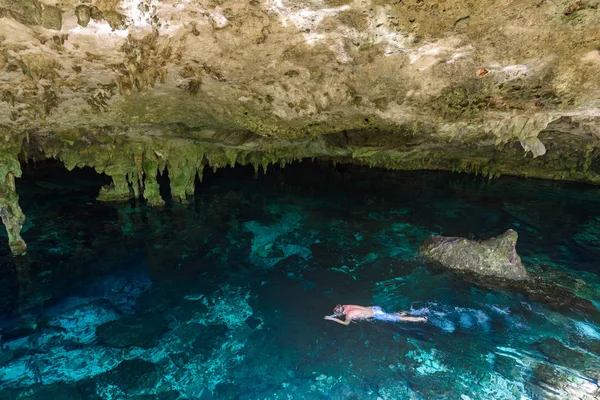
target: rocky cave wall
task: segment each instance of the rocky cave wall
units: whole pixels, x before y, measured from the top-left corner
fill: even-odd
[[[19,160],[56,158],[70,168],[89,166],[112,177],[113,184],[101,190],[99,200],[120,201],[139,196],[155,207],[163,204],[155,174],[168,168],[174,200],[183,201],[194,192],[194,178],[206,165],[217,168],[238,163],[265,169],[271,164],[316,157],[395,169],[442,169],[496,176],[503,174],[599,183],[598,146],[600,127],[600,1],[525,0],[481,1],[278,0],[250,1],[228,0],[0,0],[0,210],[14,254],[22,254],[27,247],[18,234],[24,219],[14,182],[20,175]]]

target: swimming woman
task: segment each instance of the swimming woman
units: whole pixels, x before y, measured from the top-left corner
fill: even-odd
[[[341,305],[339,304],[334,307],[334,314],[332,315],[325,316],[324,319],[336,322],[343,325],[349,325],[352,321],[359,320],[366,320],[371,319],[392,322],[426,322],[428,321],[427,317],[419,317],[411,316],[404,312],[388,313],[382,310],[382,308],[378,306],[367,307],[355,305]],[[340,319],[344,316],[344,320]]]

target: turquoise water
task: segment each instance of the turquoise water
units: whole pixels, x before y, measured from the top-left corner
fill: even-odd
[[[11,259],[4,237],[0,238],[0,399],[547,399],[591,399],[599,397],[600,359],[600,189],[592,186],[509,178],[491,181],[473,176],[427,172],[394,173],[373,169],[302,162],[256,175],[250,167],[205,172],[205,179],[188,205],[170,204],[160,211],[136,203],[114,206],[97,203],[94,198],[105,179],[87,170],[65,171],[51,164],[28,170],[17,186],[27,219],[23,234],[30,248],[26,257]],[[419,258],[418,247],[431,233],[481,239],[498,235],[510,227],[519,233],[518,251],[530,273],[548,283],[544,288],[502,287],[439,269]],[[360,322],[347,327],[323,320],[336,303],[380,306],[389,311],[405,310],[430,318],[427,324]]]

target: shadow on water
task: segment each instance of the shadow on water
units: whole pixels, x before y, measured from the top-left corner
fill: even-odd
[[[26,257],[10,258],[5,239],[0,245],[0,315],[0,398],[21,399],[33,393],[37,398],[166,399],[291,399],[434,399],[593,398],[598,395],[600,328],[597,317],[600,300],[600,274],[597,266],[600,223],[598,187],[512,178],[492,180],[441,172],[396,172],[317,162],[294,163],[285,168],[271,167],[266,174],[243,166],[204,171],[202,182],[196,177],[196,194],[184,205],[170,201],[168,170],[157,177],[166,206],[153,210],[140,201],[117,205],[100,204],[94,199],[107,178],[86,169],[69,172],[52,162],[27,166],[17,186],[27,220],[22,233],[30,248]],[[519,231],[518,250],[531,273],[544,281],[528,289],[451,273],[424,263],[417,255],[420,244],[432,233],[481,239],[497,235],[509,228]],[[322,319],[338,304],[378,305],[390,312],[405,310],[430,319],[427,323],[392,323],[364,321],[345,327]],[[537,294],[536,290],[548,284],[567,299],[560,304]]]

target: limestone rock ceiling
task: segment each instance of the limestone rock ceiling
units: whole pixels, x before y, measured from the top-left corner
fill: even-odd
[[[502,173],[599,183],[600,165],[596,161],[600,122],[600,0],[489,0],[485,1],[367,0],[0,0],[0,157],[3,192],[13,193],[11,179],[19,176],[17,158],[57,157],[70,168],[88,165],[113,177],[114,185],[100,193],[104,200],[118,200],[132,195],[145,197],[152,204],[161,204],[154,173],[164,167],[180,179],[172,180],[176,199],[194,192],[189,179],[206,164],[217,167],[237,162],[261,165],[307,157],[322,157],[394,168],[453,169],[495,176]]]
[[[154,124],[181,124],[187,127],[250,131],[263,136],[295,137],[369,127],[391,128],[409,123],[427,124],[441,136],[476,136],[486,132],[492,138],[532,138],[549,122],[566,114],[584,122],[600,114],[600,10],[598,1],[475,1],[281,0],[246,1],[224,0],[112,0],[41,2],[37,0],[0,0],[1,76],[2,105],[0,123],[12,130],[57,130],[76,127]],[[515,114],[528,126],[522,131],[508,129]]]

